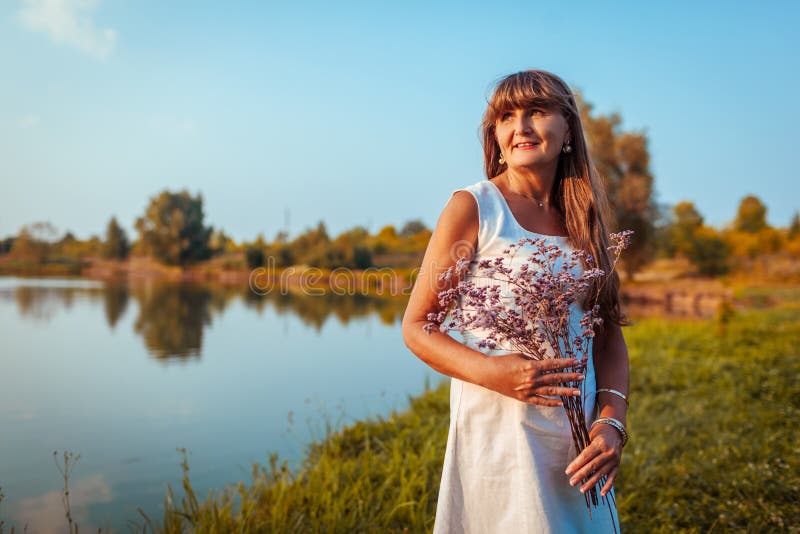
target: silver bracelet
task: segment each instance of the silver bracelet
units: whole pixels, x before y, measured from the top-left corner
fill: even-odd
[[[628,440],[628,434],[626,430],[624,425],[618,420],[614,418],[606,417],[595,419],[595,421],[591,424],[590,430],[599,424],[607,424],[617,429],[620,433],[622,437],[622,443],[621,447],[624,447]]]
[[[608,388],[600,388],[596,390],[597,393],[602,392],[607,392],[615,395],[621,398],[626,402],[626,406],[629,406],[629,402],[627,396],[622,393],[621,392],[614,389]]]

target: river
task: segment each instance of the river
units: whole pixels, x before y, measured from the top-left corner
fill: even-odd
[[[135,509],[140,506],[150,517],[161,518],[167,482],[182,495],[179,446],[187,449],[192,484],[200,497],[223,485],[249,479],[252,462],[266,463],[271,451],[296,464],[310,440],[324,436],[327,425],[340,426],[371,415],[386,415],[407,405],[407,398],[444,378],[416,358],[401,342],[400,323],[405,303],[359,296],[326,296],[256,295],[246,289],[210,285],[165,283],[152,280],[114,283],[84,280],[1,277],[0,288],[0,489],[5,497],[0,505],[0,521],[37,533],[64,532],[66,525],[62,496],[63,481],[52,452],[81,454],[69,478],[71,512],[81,531],[128,531],[128,520],[141,520]]]

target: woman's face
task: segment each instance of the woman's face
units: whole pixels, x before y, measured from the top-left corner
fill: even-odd
[[[569,128],[566,120],[558,109],[535,106],[527,109],[511,109],[502,112],[495,124],[495,135],[502,154],[509,168],[520,167],[539,167],[557,162],[563,145],[569,139]]]

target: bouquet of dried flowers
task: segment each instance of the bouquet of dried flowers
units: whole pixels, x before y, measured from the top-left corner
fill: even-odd
[[[477,345],[482,348],[495,349],[502,345],[533,359],[560,358],[578,359],[581,363],[571,370],[579,373],[585,370],[595,325],[602,323],[596,293],[592,304],[580,319],[580,331],[576,331],[570,319],[572,303],[585,303],[592,282],[599,278],[598,291],[611,274],[594,266],[592,256],[580,250],[567,250],[544,238],[523,238],[503,251],[504,256],[482,259],[476,264],[471,276],[464,278],[473,262],[463,257],[438,277],[452,286],[438,293],[440,312],[428,314],[429,323],[424,326],[426,332],[455,330],[462,333],[473,330],[484,331],[484,335]],[[575,447],[579,454],[590,442],[583,406],[583,396],[560,396],[569,421]],[[613,254],[612,273],[622,252],[630,243],[632,231],[627,230],[609,235]],[[589,513],[599,504],[598,489],[606,482],[604,477],[584,495]],[[509,266],[527,243],[534,251],[515,269]],[[573,388],[582,386],[571,381],[562,385]],[[576,273],[574,268],[582,263],[587,267]],[[454,278],[460,281],[455,285],[449,284]],[[513,295],[503,294],[503,287]]]

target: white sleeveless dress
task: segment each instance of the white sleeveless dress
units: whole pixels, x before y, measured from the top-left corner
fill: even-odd
[[[571,487],[564,469],[577,456],[564,407],[547,407],[525,403],[468,382],[451,377],[450,404],[450,423],[433,534],[549,533],[558,534],[619,532],[617,513],[610,492],[593,511],[590,519],[584,496],[577,487]],[[477,250],[466,277],[470,277],[481,258],[503,256],[503,250],[522,237],[545,238],[570,250],[568,237],[542,235],[525,230],[515,219],[499,189],[490,181],[484,180],[464,188],[475,197],[479,208],[479,228]],[[595,419],[595,374],[591,349],[582,389],[587,425]],[[465,345],[488,355],[508,354],[511,350],[477,348],[483,332],[473,330],[462,335]],[[516,270],[530,252],[530,247],[518,251],[516,261],[506,264]],[[578,332],[582,312],[577,304],[573,304],[571,321]]]

